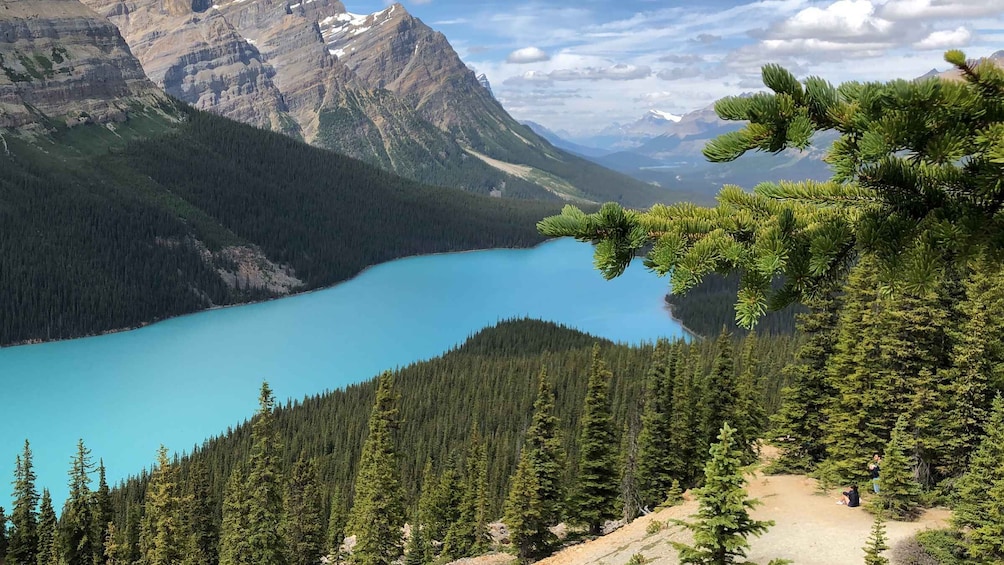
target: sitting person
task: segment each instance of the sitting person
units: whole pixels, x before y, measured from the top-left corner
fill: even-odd
[[[841,498],[838,502],[838,504],[842,504],[851,507],[856,507],[860,506],[860,496],[857,485],[851,485],[848,490],[843,492]]]

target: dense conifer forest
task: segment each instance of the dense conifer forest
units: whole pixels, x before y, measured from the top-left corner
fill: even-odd
[[[238,267],[221,251],[229,246],[250,246],[303,282],[293,290],[309,290],[345,280],[369,265],[408,255],[480,248],[529,246],[544,240],[533,228],[535,221],[554,208],[546,203],[493,198],[415,184],[358,161],[192,109],[182,109],[185,120],[174,126],[159,116],[139,116],[113,133],[97,126],[57,132],[52,140],[29,143],[8,136],[10,156],[0,157],[0,296],[8,314],[0,322],[0,345],[26,341],[68,338],[136,325],[213,306],[271,297],[277,293],[244,281],[226,283],[220,272],[234,273]]]

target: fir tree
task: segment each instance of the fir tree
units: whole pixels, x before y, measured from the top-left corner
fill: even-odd
[[[716,356],[704,387],[704,396],[702,430],[703,434],[702,441],[704,446],[711,446],[725,421],[733,421],[738,401],[738,396],[735,373],[732,337],[727,328],[723,329],[715,344]],[[735,434],[730,441],[736,442]],[[664,489],[660,495],[666,494]]]
[[[287,484],[285,500],[285,531],[286,545],[289,549],[289,565],[316,565],[324,553],[325,543],[323,528],[322,505],[317,473],[313,464],[302,454],[295,464]]]
[[[971,557],[988,562],[1004,562],[1004,399],[999,394],[993,402],[985,434],[971,458],[967,471],[959,481],[958,488],[959,502],[955,509],[954,525],[963,530],[967,548]]]
[[[83,440],[78,440],[77,451],[72,460],[69,475],[69,495],[60,518],[58,544],[62,562],[66,565],[93,565],[94,547],[97,542],[93,537],[93,528],[92,509],[93,499],[90,487],[90,474],[93,468],[89,450],[85,446]]]
[[[889,548],[887,544],[887,539],[884,522],[881,512],[875,516],[870,536],[864,549],[866,555],[865,560],[865,565],[887,565],[890,561],[882,555],[882,552]]]
[[[114,519],[109,486],[106,479],[106,472],[103,460],[99,458],[98,471],[98,487],[94,494],[93,534],[96,541],[94,545],[94,563],[98,565],[105,562],[105,547],[108,535],[108,526]]]
[[[919,500],[921,489],[914,476],[915,465],[910,455],[914,451],[907,430],[908,417],[904,413],[899,418],[886,447],[881,467],[881,475],[879,480],[880,492],[874,503],[876,509],[895,519],[902,520],[911,520],[916,518],[920,509]]]
[[[359,565],[389,565],[402,554],[402,539],[401,531],[405,519],[397,459],[392,436],[398,424],[397,395],[393,392],[392,376],[388,371],[380,376],[374,407],[369,420],[369,434],[364,444],[355,485],[355,501],[351,515],[350,530],[357,535],[357,542],[350,561]]]
[[[7,562],[16,565],[35,565],[38,546],[38,511],[39,495],[35,485],[36,475],[34,471],[32,453],[29,442],[25,440],[23,453],[16,458],[12,512],[10,516],[11,526],[8,536]]]
[[[157,465],[152,474],[145,497],[145,509],[140,537],[140,548],[143,565],[180,565],[183,556],[187,538],[183,525],[182,513],[183,505],[176,466],[172,464],[168,456],[167,448],[162,445],[158,450]]]
[[[259,409],[252,423],[252,444],[248,466],[247,489],[247,530],[248,560],[256,565],[286,565],[287,552],[281,532],[283,520],[282,480],[280,469],[282,451],[277,430],[275,429],[274,396],[267,382],[262,383],[259,399]]]
[[[249,530],[246,493],[247,478],[242,466],[238,465],[233,468],[228,479],[224,493],[222,509],[222,522],[220,530],[219,561],[220,565],[254,565],[249,558],[249,548],[247,534]]]
[[[37,565],[55,565],[57,562],[56,542],[57,526],[57,519],[52,502],[51,496],[48,489],[43,489],[40,507],[38,526],[38,549],[36,559]]]
[[[587,391],[580,421],[579,452],[575,490],[570,504],[575,521],[588,526],[590,534],[597,535],[601,533],[604,520],[617,517],[618,488],[616,458],[613,448],[615,441],[609,395],[609,385],[612,375],[601,358],[598,344],[593,347]]]
[[[705,485],[695,491],[700,506],[694,522],[678,522],[694,533],[694,546],[672,541],[673,546],[679,551],[681,564],[722,565],[742,563],[749,547],[747,539],[750,535],[760,536],[773,526],[773,521],[758,521],[750,518],[748,511],[760,503],[756,500],[746,498],[744,469],[741,463],[742,451],[735,446],[735,431],[725,422],[718,437],[718,442],[711,447],[711,458],[705,467]]]
[[[340,491],[336,489],[332,494],[328,519],[328,527],[326,537],[327,554],[333,563],[341,562],[342,552],[342,547],[345,537],[345,531],[348,517],[348,513]]]
[[[186,517],[185,529],[188,535],[182,565],[215,565],[218,561],[219,537],[213,516],[215,507],[205,464],[200,460],[194,460],[190,466],[187,483],[186,506],[184,510]]]
[[[561,477],[564,459],[554,410],[555,400],[546,372],[542,369],[531,423],[527,431],[516,472],[512,480],[506,504],[504,521],[508,528],[512,542],[522,560],[543,554],[551,548],[555,538],[548,528],[560,521],[563,496]]]
[[[659,340],[654,351],[649,371],[645,382],[644,403],[641,419],[641,427],[637,440],[638,447],[636,480],[638,484],[639,496],[644,507],[651,507],[659,502],[671,480],[670,444],[672,435],[670,426],[671,400],[673,380],[670,372],[671,352],[677,350],[666,340]]]
[[[810,312],[799,315],[798,329],[806,338],[794,361],[786,366],[783,371],[784,377],[790,384],[782,390],[782,400],[780,408],[770,419],[774,441],[780,452],[771,469],[776,471],[794,473],[808,473],[824,458],[826,451],[823,416],[825,407],[833,400],[834,394],[826,374],[826,367],[835,346],[838,303],[829,293],[807,303]]]
[[[0,505],[0,563],[4,562],[7,555],[8,543],[7,530],[8,528],[7,523],[7,519],[4,508]]]

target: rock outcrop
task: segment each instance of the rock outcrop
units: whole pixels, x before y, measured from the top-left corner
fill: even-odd
[[[147,77],[115,26],[76,0],[0,0],[0,128],[17,128],[33,125],[45,127],[63,124],[72,126],[84,123],[102,123],[126,120],[136,105],[154,105],[166,102],[167,98]]]

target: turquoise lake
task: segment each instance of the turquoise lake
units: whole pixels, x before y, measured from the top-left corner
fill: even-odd
[[[150,465],[161,443],[173,451],[185,452],[254,413],[260,381],[268,379],[279,400],[295,399],[369,379],[380,372],[438,356],[482,328],[504,319],[523,316],[555,321],[611,340],[635,344],[684,334],[663,304],[668,282],[645,270],[638,261],[620,278],[607,282],[593,269],[590,245],[559,239],[528,250],[497,250],[413,257],[378,265],[330,289],[258,304],[215,310],[167,320],[138,330],[67,341],[0,349],[0,486],[13,480],[14,464],[26,438],[31,442],[39,488],[50,488],[58,510],[66,495],[67,472],[78,438],[83,438],[95,461],[103,458],[111,485]],[[9,489],[0,489],[0,504],[9,508]]]

